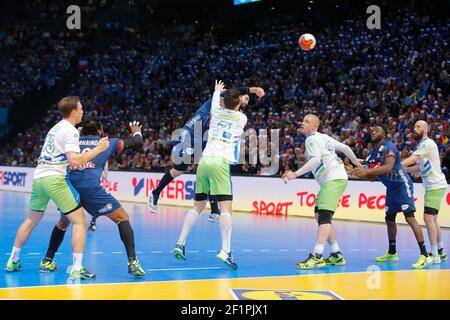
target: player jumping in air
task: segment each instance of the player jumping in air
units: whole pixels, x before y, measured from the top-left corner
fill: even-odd
[[[424,220],[426,225],[431,246],[431,255],[433,263],[437,264],[448,259],[444,250],[442,240],[440,226],[438,222],[438,215],[442,198],[447,188],[447,182],[444,174],[442,173],[438,148],[435,142],[428,137],[429,125],[423,120],[416,122],[414,129],[414,135],[420,142],[415,152],[409,157],[401,162],[407,171],[415,172],[420,171],[425,191]]]
[[[356,168],[352,174],[358,177],[371,179],[376,176],[386,187],[386,214],[385,219],[387,226],[389,245],[388,253],[382,256],[376,258],[376,262],[398,261],[399,257],[396,251],[396,241],[397,229],[395,220],[398,212],[403,212],[406,221],[413,231],[419,246],[421,255],[416,263],[412,265],[412,268],[421,269],[432,261],[427,252],[422,231],[415,218],[414,192],[412,180],[401,165],[399,152],[393,143],[386,141],[387,129],[382,126],[376,126],[371,134],[371,140],[374,146],[365,162],[370,168]]]
[[[359,167],[362,166],[349,146],[341,143],[327,135],[319,133],[320,121],[318,117],[312,114],[309,114],[304,117],[301,127],[301,132],[307,136],[305,143],[308,162],[298,170],[296,172],[288,171],[284,173],[283,177],[285,181],[294,179],[311,171],[320,186],[320,190],[318,194],[315,209],[315,217],[318,223],[317,241],[313,251],[305,261],[297,263],[297,268],[304,269],[320,268],[326,265],[345,265],[346,261],[340,250],[336,237],[336,233],[332,223],[332,217],[335,211],[348,183],[348,177],[342,160],[337,156],[336,151],[344,153],[352,163]],[[323,256],[324,248],[327,241],[330,246],[330,256],[324,260]]]
[[[73,265],[69,272],[71,280],[86,280],[95,278],[95,274],[89,272],[82,265],[82,259],[86,237],[85,217],[81,206],[79,193],[74,188],[66,175],[68,166],[78,166],[91,160],[109,147],[109,142],[107,138],[98,139],[98,143],[89,151],[80,153],[79,134],[75,126],[82,121],[83,109],[79,98],[71,96],[61,99],[58,103],[58,109],[63,118],[60,122],[50,129],[46,137],[34,174],[30,204],[30,210],[27,217],[18,230],[11,255],[6,265],[5,269],[10,272],[19,271],[21,268],[19,260],[21,250],[25,244],[34,228],[42,218],[50,200],[54,201],[64,218],[72,223]]]
[[[198,109],[190,120],[186,122],[183,128],[183,133],[180,140],[174,142],[171,159],[174,164],[172,169],[166,171],[156,189],[152,190],[149,195],[148,204],[149,209],[152,213],[156,212],[157,204],[160,195],[163,190],[172,180],[186,172],[188,164],[179,160],[182,160],[186,154],[190,157],[194,152],[196,146],[195,141],[201,146],[201,152],[206,146],[206,140],[204,142],[205,132],[209,130],[211,117],[211,107],[212,99],[210,98]],[[240,108],[245,108],[249,102],[251,94],[255,94],[260,100],[264,95],[264,90],[259,87],[242,87],[237,89],[240,93],[242,102]],[[211,213],[209,217],[209,221],[218,221],[220,212],[218,208],[217,201],[214,197],[209,197],[211,208]],[[220,95],[223,97],[227,91],[225,91]],[[198,129],[196,130],[197,125]]]
[[[138,261],[136,257],[134,237],[134,233],[129,221],[129,217],[119,202],[100,185],[100,181],[103,170],[109,158],[115,154],[120,154],[124,149],[133,148],[137,149],[142,147],[143,141],[141,131],[141,127],[138,122],[132,122],[130,127],[133,137],[124,139],[116,138],[111,138],[109,148],[104,152],[98,155],[93,159],[74,168],[70,171],[69,176],[70,181],[75,189],[80,194],[82,207],[91,215],[96,217],[101,216],[106,216],[116,223],[118,227],[121,240],[124,244],[128,258],[128,273],[134,276],[144,276],[145,272]],[[62,214],[61,218],[55,226],[53,230],[45,258],[41,261],[40,268],[41,272],[52,272],[58,270],[54,260],[54,256],[62,242],[67,228],[71,222]],[[87,152],[96,146],[104,133],[102,124],[98,119],[90,118],[83,122],[83,126],[81,130],[80,147],[83,152]]]
[[[220,212],[219,222],[222,241],[222,250],[215,256],[232,269],[237,269],[237,265],[233,260],[231,251],[232,211],[232,201],[233,197],[230,172],[230,165],[238,162],[240,143],[247,120],[246,115],[239,111],[242,106],[243,98],[238,90],[228,90],[223,98],[224,108],[220,104],[220,94],[225,89],[222,81],[216,82],[211,104],[211,120],[207,143],[199,163],[196,173],[196,190],[194,208],[187,212],[179,239],[173,252],[177,259],[185,260],[185,242],[191,229],[198,219],[199,215],[204,209],[209,194],[217,199]]]

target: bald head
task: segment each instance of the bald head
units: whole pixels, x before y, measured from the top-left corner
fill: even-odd
[[[414,135],[416,139],[421,140],[427,137],[428,137],[428,133],[429,127],[428,123],[422,120],[420,120],[416,122],[414,128]]]
[[[302,133],[307,135],[312,133],[318,131],[320,124],[320,120],[317,116],[312,114],[309,114],[304,117],[301,127],[301,131]]]

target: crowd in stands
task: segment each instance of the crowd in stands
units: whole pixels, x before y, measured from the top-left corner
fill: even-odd
[[[449,179],[450,159],[450,120],[448,27],[446,21],[436,21],[427,16],[418,16],[411,12],[390,12],[383,30],[368,30],[363,20],[352,19],[343,21],[338,29],[329,29],[316,33],[317,47],[308,53],[296,47],[299,32],[308,27],[288,20],[269,21],[224,43],[217,39],[213,28],[191,25],[166,26],[162,28],[151,28],[143,32],[131,31],[115,39],[108,50],[90,55],[88,65],[68,94],[81,96],[87,115],[100,117],[109,136],[126,136],[128,121],[138,120],[143,124],[144,148],[140,151],[130,150],[110,161],[108,170],[130,170],[161,171],[170,165],[171,133],[182,126],[213,92],[214,79],[223,79],[228,87],[247,86],[262,86],[267,94],[262,101],[252,100],[246,111],[248,118],[247,130],[279,129],[279,168],[250,162],[232,168],[234,174],[279,175],[286,169],[295,170],[305,162],[305,138],[299,130],[303,116],[309,112],[318,115],[322,122],[321,131],[350,146],[359,158],[366,158],[371,150],[370,132],[378,124],[388,125],[389,139],[395,143],[404,159],[418,146],[411,132],[417,120],[425,120],[431,126],[430,135],[438,145],[444,170]],[[22,30],[18,28],[0,41],[7,48],[0,53],[0,105],[12,105],[16,97],[32,87],[43,85],[51,86],[66,70],[76,44]],[[0,164],[34,166],[48,129],[60,119],[54,107],[43,119],[4,146],[0,153]],[[246,143],[246,154],[255,154]],[[268,144],[274,139],[269,133]],[[39,53],[31,55],[30,50]]]

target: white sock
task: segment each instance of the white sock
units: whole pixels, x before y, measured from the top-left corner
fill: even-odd
[[[437,257],[435,256],[439,256],[438,251],[438,246],[436,245],[431,245],[431,254],[432,252],[433,256]]]
[[[222,244],[222,250],[223,250],[228,253],[231,251],[231,240],[232,222],[232,218],[230,213],[226,212],[221,212],[220,215],[219,224],[221,232]]]
[[[199,211],[198,213],[195,209],[191,209],[186,213],[182,229],[178,242],[184,245],[191,230],[197,221],[199,216]]]
[[[72,264],[74,269],[78,271],[80,271],[82,267],[82,262],[83,254],[81,253],[73,253],[73,264]]]
[[[318,255],[322,256],[324,251],[324,247],[325,245],[321,243],[317,242],[314,248],[313,254],[316,256],[317,255]]]
[[[443,242],[441,241],[440,240],[437,244],[439,250],[445,248],[443,246]]]
[[[10,261],[11,261],[15,263],[19,261],[21,249],[22,248],[18,248],[14,246],[13,247],[9,260]]]
[[[330,243],[330,252],[332,253],[336,253],[340,251],[340,249],[337,241],[333,242],[335,243]]]

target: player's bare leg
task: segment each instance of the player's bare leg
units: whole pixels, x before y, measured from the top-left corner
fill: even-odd
[[[414,216],[414,214],[405,214],[405,219],[406,221],[413,231],[419,247],[420,249],[420,253],[421,253],[418,261],[414,264],[411,266],[414,268],[420,269],[425,267],[427,264],[431,263],[431,259],[428,255],[428,253],[426,249],[424,238],[422,231],[422,230]]]
[[[428,236],[431,246],[431,251],[433,263],[437,264],[441,262],[440,256],[438,252],[437,237],[437,230],[435,218],[435,216],[436,215],[424,213],[424,219],[427,230]]]
[[[62,213],[59,221],[58,221],[53,230],[50,238],[48,248],[45,257],[41,260],[40,265],[40,272],[53,272],[57,270],[57,266],[54,260],[55,255],[59,248],[64,238],[67,229],[70,225],[70,220]]]
[[[29,210],[28,215],[24,221],[20,226],[17,232],[14,243],[12,251],[6,266],[5,270],[10,272],[19,271],[21,268],[19,260],[20,260],[20,253],[23,247],[29,238],[32,231],[42,218],[44,214],[44,212]]]
[[[200,214],[204,209],[206,205],[207,201],[203,200],[201,201],[194,201],[194,207],[187,212],[185,216],[182,229],[179,238],[175,247],[172,251],[176,258],[180,260],[186,260],[185,249],[185,244],[188,236],[192,228],[198,220]]]

